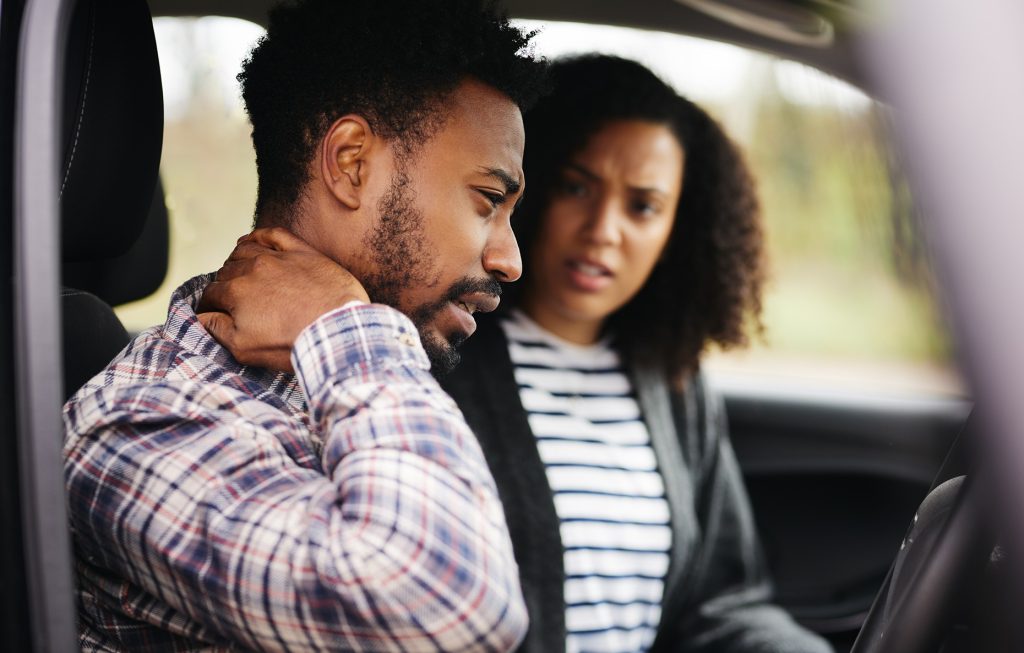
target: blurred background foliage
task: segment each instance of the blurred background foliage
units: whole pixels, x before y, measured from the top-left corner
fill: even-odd
[[[915,231],[916,215],[909,186],[887,136],[891,126],[887,110],[848,85],[808,68],[730,46],[672,35],[584,25],[526,23],[541,28],[536,50],[550,57],[594,48],[640,60],[717,117],[745,152],[758,180],[769,246],[771,277],[765,300],[765,337],[745,352],[712,353],[708,367],[720,374],[756,374],[850,383],[874,391],[962,393],[925,245]],[[234,78],[240,63],[262,31],[258,26],[231,19],[156,19],[166,106],[162,171],[171,219],[171,265],[165,284],[149,299],[118,308],[122,320],[134,331],[163,321],[170,292],[189,276],[218,269],[238,237],[250,229],[256,189],[255,167],[247,123]]]
[[[844,355],[945,362],[951,357],[949,340],[933,297],[934,283],[926,252],[914,228],[915,216],[906,183],[881,129],[883,108],[873,105],[852,115],[834,109],[793,106],[776,93],[766,93],[747,155],[758,174],[774,274],[766,318],[771,342],[778,348]]]

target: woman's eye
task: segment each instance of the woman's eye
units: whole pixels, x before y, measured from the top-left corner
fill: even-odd
[[[587,193],[587,189],[584,184],[571,180],[563,180],[560,189],[562,194],[571,197],[584,197]]]
[[[657,214],[660,208],[658,205],[652,202],[642,201],[636,201],[632,203],[631,209],[636,214],[645,217],[649,217]]]

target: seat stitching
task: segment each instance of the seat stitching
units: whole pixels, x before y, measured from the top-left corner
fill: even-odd
[[[93,51],[95,35],[95,31],[96,9],[94,8],[91,18],[90,27],[90,36],[89,49],[87,57],[87,68],[84,88],[82,96],[82,104],[78,117],[72,151],[68,163],[67,169],[63,180],[58,199],[62,199],[70,174],[75,157],[86,105],[88,97],[88,91],[91,74],[91,68],[93,60]]]

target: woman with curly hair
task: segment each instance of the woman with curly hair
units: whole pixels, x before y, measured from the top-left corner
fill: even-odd
[[[758,329],[764,271],[759,211],[752,179],[739,153],[712,118],[638,63],[608,56],[589,55],[552,64],[553,92],[524,115],[527,137],[524,165],[529,188],[515,222],[524,260],[523,281],[509,289],[500,314],[479,317],[477,333],[463,348],[463,364],[444,382],[480,439],[499,490],[511,534],[531,623],[523,651],[667,651],[822,652],[830,648],[774,606],[744,486],[727,434],[722,407],[699,374],[700,356],[712,343],[724,348],[747,344],[746,329]]]

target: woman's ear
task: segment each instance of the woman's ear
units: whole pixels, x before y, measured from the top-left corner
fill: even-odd
[[[351,210],[357,210],[360,206],[366,171],[366,156],[375,145],[376,137],[366,120],[360,116],[352,114],[337,119],[328,130],[322,141],[321,174],[325,184],[337,200]]]

